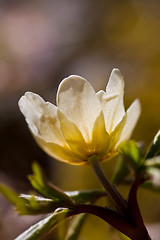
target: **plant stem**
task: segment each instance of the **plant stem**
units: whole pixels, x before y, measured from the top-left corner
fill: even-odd
[[[132,240],[151,240],[145,227],[139,227],[134,225],[127,220],[127,219],[117,212],[114,211],[108,208],[94,205],[90,204],[78,204],[76,205],[75,205],[70,214],[70,216],[71,216],[82,213],[87,213],[92,214],[98,217],[99,217],[127,236]]]
[[[127,221],[122,215],[117,212],[106,207],[103,207],[90,204],[78,204],[74,206],[72,214],[88,213],[96,216],[102,219],[106,222],[110,224],[112,226],[117,229],[121,232],[128,236],[129,236],[131,235],[129,234],[134,232],[134,226]]]
[[[128,198],[128,202],[127,206],[128,214],[132,221],[135,226],[137,226],[137,230],[135,231],[135,235],[133,239],[136,240],[142,239],[147,240],[151,240],[151,239],[145,226],[143,220],[138,204],[137,199],[137,192],[140,185],[144,182],[145,182],[145,178],[144,178],[140,175],[136,174],[138,175],[135,178],[135,180],[131,187]]]
[[[125,200],[123,198],[113,185],[111,185],[111,184],[106,177],[103,172],[100,166],[99,161],[99,160],[98,156],[94,155],[92,155],[89,159],[89,161],[95,174],[102,185],[106,191],[111,200],[113,201],[116,207],[119,211],[119,212],[125,216],[126,215],[127,207]]]

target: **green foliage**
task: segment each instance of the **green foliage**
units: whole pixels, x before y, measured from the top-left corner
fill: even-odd
[[[48,213],[54,212],[57,208],[66,206],[65,205],[65,203],[60,200],[54,200],[32,195],[21,194],[20,196],[15,192],[11,189],[5,186],[1,185],[0,186],[0,193],[12,204],[13,204],[17,212],[22,215],[34,215]]]
[[[142,155],[140,149],[137,144],[137,143],[133,141],[129,141],[125,143],[121,146],[121,153],[124,160],[127,164],[133,171],[137,172],[138,168],[141,166],[142,160]]]
[[[55,186],[49,183],[46,178],[44,173],[41,168],[37,163],[33,163],[32,167],[33,171],[33,175],[29,176],[29,178],[30,182],[34,189],[38,192],[43,196],[47,198],[49,198],[57,201],[58,200],[64,201],[66,206],[67,203],[70,207],[73,203],[73,201],[61,190]]]
[[[145,157],[144,168],[145,166],[145,171],[149,179],[150,181],[151,179],[151,183],[146,184],[145,182],[145,187],[153,191],[159,192],[160,190],[160,154],[160,129],[154,138],[152,143],[151,144]]]
[[[160,181],[160,155],[159,157],[160,149],[160,130],[156,135],[145,157],[143,157],[141,151],[136,142],[132,141],[129,141],[125,143],[121,146],[120,153],[120,160],[118,166],[116,170],[113,178],[113,182],[114,184],[118,184],[121,182],[129,175],[130,171],[135,175],[141,175],[145,181],[147,180],[152,182],[152,184],[145,184],[145,187],[150,189],[151,190],[156,191],[154,190],[159,191]]]
[[[54,201],[54,200],[41,197],[33,195],[31,195],[21,194],[17,203],[16,206],[17,211],[22,215],[34,215],[48,213],[54,212],[57,208],[62,207],[65,205],[63,201],[62,203],[61,200]]]
[[[141,151],[136,142],[132,141],[128,141],[123,144],[120,149],[119,161],[116,168],[112,179],[112,183],[116,185],[120,184],[130,173],[131,172],[133,172],[135,174],[139,171],[142,166],[143,159],[142,156]]]
[[[154,138],[154,139],[149,148],[145,158],[148,159],[149,159],[160,154],[160,130],[159,130],[155,137]]]
[[[0,192],[9,202],[15,206],[16,205],[18,200],[19,200],[19,198],[18,194],[8,187],[3,185],[0,185]]]
[[[84,204],[93,203],[101,197],[107,196],[107,193],[103,190],[86,190],[65,192],[48,182],[48,181],[41,167],[35,162],[32,167],[33,169],[33,174],[29,178],[30,182],[33,187],[41,196],[25,194],[19,195],[8,187],[0,185],[0,193],[4,195],[15,207],[16,210],[22,215],[32,215],[49,213],[50,215],[32,226],[18,237],[15,240],[38,240],[43,234],[52,229],[58,224],[70,216],[77,214],[75,210],[79,206]],[[138,183],[145,182],[142,186],[153,191],[160,192],[160,155],[159,157],[160,149],[160,131],[154,139],[154,140],[149,149],[145,159],[142,155],[141,151],[136,142],[132,141],[127,142],[122,145],[120,151],[118,164],[113,177],[113,184],[117,185],[122,183],[132,175],[132,180],[138,176],[142,179]],[[86,218],[86,214],[81,214],[74,217],[70,223],[69,230],[66,236],[65,240],[77,240],[81,229]],[[121,235],[121,239],[127,239],[126,235]],[[151,158],[147,157],[151,156]]]
[[[126,163],[122,157],[122,155],[119,156],[119,161],[116,168],[113,176],[112,183],[115,185],[119,185],[125,178],[129,173],[129,169]]]
[[[75,191],[65,192],[72,200],[78,204],[86,203],[90,202],[94,202],[101,197],[106,196],[106,192],[102,190],[83,190],[79,191]]]
[[[151,190],[160,192],[159,191],[160,183],[160,148],[160,129],[154,138],[153,141],[150,146],[146,155],[144,164],[146,173],[150,179],[152,183],[152,184],[145,185]]]
[[[55,212],[37,223],[29,228],[29,229],[24,232],[15,239],[16,240],[36,240],[40,238],[41,236],[52,228],[52,229],[59,223],[65,220],[70,214],[70,210],[66,209],[60,209],[56,212]]]
[[[29,176],[29,180],[36,191],[41,194],[41,196],[37,196],[33,194],[23,194],[19,195],[14,191],[6,186],[0,185],[0,192],[8,201],[12,203],[19,214],[24,215],[35,215],[40,214],[53,213],[47,217],[34,225],[27,230],[18,237],[17,236],[16,240],[34,240],[38,239],[46,232],[55,226],[70,215],[71,215],[72,211],[71,209],[77,204],[81,204],[88,203],[96,201],[100,197],[106,196],[106,193],[102,190],[90,190],[76,191],[64,192],[58,188],[50,184],[47,180],[40,166],[35,162],[32,167],[33,167],[33,175]],[[82,214],[76,217],[75,218],[71,225],[72,232],[69,232],[66,240],[76,240],[79,234],[81,228],[86,217],[86,214]]]
[[[148,174],[152,181],[153,185],[156,185],[154,186],[160,187],[160,156],[156,156],[156,157],[151,158],[153,159],[148,159],[146,162],[145,160],[146,172]]]
[[[79,234],[83,225],[84,222],[87,216],[86,214],[81,214],[77,216],[75,216],[70,225],[69,228],[68,232],[66,236],[65,240],[77,240],[79,236]]]

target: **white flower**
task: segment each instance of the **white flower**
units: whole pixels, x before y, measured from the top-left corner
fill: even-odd
[[[79,76],[72,75],[62,81],[59,86],[57,96],[57,107],[49,102],[45,102],[40,96],[31,92],[26,92],[19,101],[19,106],[21,111],[24,115],[31,131],[36,141],[44,151],[54,158],[71,164],[76,164],[78,165],[87,163],[90,156],[94,155],[98,155],[100,161],[107,159],[116,154],[121,143],[129,139],[140,115],[140,105],[139,100],[135,100],[125,114],[123,101],[124,87],[123,77],[118,69],[113,69],[106,88],[106,92],[102,90],[96,93],[88,81]]]

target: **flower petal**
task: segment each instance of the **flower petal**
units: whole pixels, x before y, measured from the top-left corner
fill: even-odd
[[[90,141],[92,137],[92,132],[94,124],[95,121],[101,110],[101,105],[98,98],[95,93],[94,89],[92,87],[89,82],[88,82],[84,79],[78,76],[73,75],[63,80],[59,86],[58,92],[57,95],[57,105],[60,110],[73,122],[75,123],[81,132],[86,141]]]
[[[52,142],[62,145],[65,144],[65,140],[63,136],[60,131],[60,128],[57,116],[57,110],[56,106],[48,102],[46,102],[38,95],[31,92],[27,92],[24,96],[22,96],[18,103],[21,111],[25,117],[29,127],[33,135],[38,135],[42,137],[45,141]]]
[[[112,132],[123,117],[125,113],[123,101],[124,89],[124,83],[123,78],[119,70],[114,68],[110,76],[109,81],[106,88],[106,93],[102,91],[98,92],[97,94],[101,102],[105,119],[106,129],[108,133]]]
[[[125,114],[121,121],[119,123],[115,128],[113,132],[110,134],[110,138],[109,151],[111,152],[116,150],[119,144],[116,144],[120,142],[120,137],[121,139],[122,132],[125,126],[127,119],[127,114]]]
[[[101,112],[97,118],[94,125],[93,130],[92,137],[92,141],[90,146],[91,152],[95,153],[93,154],[98,154],[102,156],[107,153],[109,142],[109,135],[106,131],[105,125],[104,116],[102,112],[101,110]]]
[[[64,147],[57,144],[44,141],[45,140],[38,136],[34,136],[36,141],[41,148],[49,155],[54,158],[63,162],[67,162],[67,163],[75,165],[82,165],[87,163],[87,158],[81,155],[81,156],[72,151],[69,147],[65,146]]]
[[[80,131],[76,125],[71,121],[59,110],[58,111],[58,117],[60,124],[61,131],[67,143],[73,152],[80,154],[78,155],[82,155],[86,156],[88,155],[87,146],[85,141]]]
[[[116,144],[118,145],[123,142],[128,140],[131,137],[133,130],[134,129],[140,115],[141,110],[141,106],[139,101],[137,98],[131,105],[128,109],[126,113],[127,117],[125,125],[122,131],[120,139],[118,143]]]

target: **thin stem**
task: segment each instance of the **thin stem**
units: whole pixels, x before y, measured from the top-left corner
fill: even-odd
[[[95,174],[102,185],[106,191],[111,200],[112,200],[117,208],[121,214],[126,215],[126,212],[127,208],[125,200],[123,198],[113,185],[110,184],[110,183],[104,174],[100,166],[98,156],[94,155],[92,155],[89,159],[89,161],[91,165],[93,170],[94,170]]]

